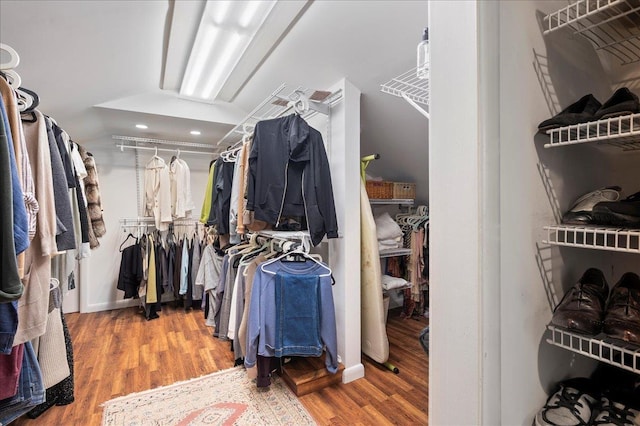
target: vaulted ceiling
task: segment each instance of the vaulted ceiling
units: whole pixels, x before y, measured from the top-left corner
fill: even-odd
[[[362,153],[380,152],[383,159],[370,169],[390,179],[421,182],[418,191],[426,201],[427,121],[402,100],[380,92],[379,85],[414,66],[416,45],[427,22],[427,1],[298,1],[288,14],[289,23],[279,37],[265,35],[261,40],[269,40],[269,48],[248,62],[231,83],[226,96],[229,102],[204,103],[178,97],[178,92],[205,2],[184,0],[104,1],[26,1],[0,0],[0,40],[17,50],[22,60],[16,69],[26,87],[37,92],[41,99],[41,110],[54,117],[78,141],[108,140],[115,134],[215,144],[230,128],[282,83],[323,90],[345,77],[362,90]],[[150,127],[145,130],[135,129],[134,124],[143,122]],[[201,130],[201,136],[189,135],[191,129]]]

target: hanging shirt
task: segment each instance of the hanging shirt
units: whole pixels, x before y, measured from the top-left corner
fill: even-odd
[[[174,218],[183,218],[187,216],[187,213],[194,209],[191,193],[190,176],[190,170],[186,162],[182,159],[176,158],[171,163],[169,168],[171,191],[171,198],[172,214]]]
[[[155,155],[146,166],[145,173],[145,215],[155,217],[155,227],[160,231],[164,231],[168,230],[168,223],[172,222],[171,207],[171,199],[169,169],[163,159]]]
[[[215,162],[210,163],[208,178],[200,217],[200,223],[206,224],[210,214],[212,201],[213,187],[215,168]]]
[[[182,246],[182,251],[180,273],[180,286],[179,295],[187,295],[189,281],[188,283],[189,257],[189,243],[187,239],[184,239]]]
[[[229,218],[229,224],[230,244],[236,244],[240,242],[240,238],[237,231],[238,217],[238,203],[240,198],[241,188],[241,171],[240,166],[241,162],[238,158],[234,163],[234,168],[231,188]]]
[[[157,287],[156,276],[157,278],[156,263],[155,248],[153,238],[150,234],[148,240],[149,256],[147,290],[146,297],[146,301],[147,305],[156,303],[158,300]]]
[[[254,279],[251,297],[247,331],[247,344],[245,356],[245,367],[254,367],[258,355],[270,357],[276,356],[278,330],[282,329],[278,326],[277,307],[281,305],[276,301],[276,276],[285,274],[298,275],[304,283],[316,276],[319,287],[318,298],[319,323],[321,343],[325,345],[326,353],[325,366],[330,373],[336,373],[338,367],[337,354],[337,336],[335,320],[335,311],[330,276],[327,276],[327,268],[311,260],[303,262],[285,262],[278,260],[272,263],[268,262],[258,267]],[[321,347],[309,345],[304,350],[321,350]],[[290,316],[296,312],[289,312]]]

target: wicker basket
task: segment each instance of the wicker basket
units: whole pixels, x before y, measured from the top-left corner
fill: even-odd
[[[392,199],[415,199],[416,193],[416,183],[393,182]]]
[[[366,181],[366,189],[369,199],[389,199],[393,198],[393,191],[394,183],[385,181]]]

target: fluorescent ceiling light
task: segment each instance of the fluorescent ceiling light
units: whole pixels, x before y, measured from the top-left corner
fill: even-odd
[[[260,1],[253,0],[249,1],[207,1],[185,72],[180,91],[180,95],[206,100],[211,100],[215,99],[274,6],[277,0]]]
[[[201,135],[201,132],[197,130],[193,130],[189,132],[191,133],[189,134],[194,135]]]
[[[135,127],[139,129],[148,129],[148,126],[144,124],[136,124]]]

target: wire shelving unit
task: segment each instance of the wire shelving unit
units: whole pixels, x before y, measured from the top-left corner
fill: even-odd
[[[580,34],[591,42],[597,51],[604,51],[612,55],[623,65],[634,63],[640,61],[640,4],[635,0],[577,0],[563,8],[547,15],[543,19],[544,35],[563,28],[569,28],[576,34]]]

